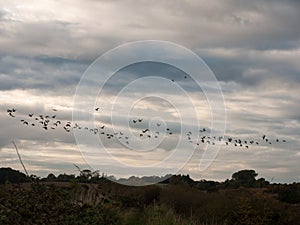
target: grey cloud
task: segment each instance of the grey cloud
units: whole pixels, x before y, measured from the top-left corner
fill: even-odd
[[[6,11],[2,9],[0,11],[0,20],[4,20],[7,14],[8,14],[7,11]]]
[[[68,93],[67,88],[72,86],[74,94],[75,88],[79,81],[82,74],[88,65],[84,62],[71,60],[58,57],[54,57],[38,56],[34,58],[19,56],[17,57],[3,56],[0,59],[0,64],[1,68],[0,71],[1,75],[0,76],[1,84],[0,86],[2,90],[23,89],[35,89],[43,91],[49,90],[53,91],[57,91],[63,93]]]
[[[5,97],[11,96],[11,101],[0,99],[1,112],[0,117],[1,128],[0,142],[1,156],[12,157],[3,150],[11,145],[11,139],[23,140],[26,150],[50,145],[56,148],[53,140],[62,143],[61,153],[67,153],[67,145],[73,145],[75,141],[73,135],[68,135],[62,130],[51,133],[24,127],[18,122],[29,111],[45,113],[48,106],[47,97],[57,100],[51,104],[62,106],[72,104],[61,97],[74,97],[75,89],[83,73],[94,59],[106,51],[122,43],[145,39],[162,39],[178,43],[189,48],[202,57],[215,74],[224,91],[225,99],[228,103],[228,135],[247,136],[259,136],[261,132],[266,132],[274,137],[278,136],[285,137],[290,141],[283,151],[279,145],[271,151],[263,149],[256,149],[252,152],[221,152],[224,161],[215,163],[209,175],[223,177],[245,166],[260,170],[269,176],[278,176],[278,180],[291,181],[297,180],[298,168],[296,162],[300,157],[294,154],[299,151],[299,99],[297,98],[300,79],[297,59],[299,55],[300,37],[299,23],[300,19],[300,2],[295,0],[281,1],[261,0],[247,1],[230,0],[226,2],[214,1],[145,1],[122,0],[104,1],[76,2],[72,6],[63,1],[55,3],[58,11],[40,19],[36,11],[20,11],[20,18],[27,13],[33,17],[14,19],[13,6],[10,11],[0,10],[0,91]],[[111,78],[104,88],[105,97],[115,96],[125,85],[136,79],[147,76],[162,76],[172,80],[194,94],[202,91],[189,79],[184,79],[184,73],[174,68],[152,63],[128,66]],[[26,92],[28,96],[19,95],[27,101],[29,94],[41,97],[41,104],[18,105],[20,116],[15,120],[6,116],[6,107],[13,107],[15,94],[21,90]],[[59,162],[30,160],[29,164],[38,167],[62,170],[69,167]],[[145,100],[145,104],[156,109],[163,114],[164,102]],[[66,6],[73,7],[79,16],[62,15],[58,9],[65,10]],[[61,118],[67,120],[71,118],[71,108],[60,111]],[[169,117],[175,135],[179,132],[179,124],[173,117]],[[105,140],[105,145],[119,149],[123,147],[115,142],[111,143]],[[109,117],[106,113],[101,119],[108,127],[110,122]],[[138,87],[133,91],[136,96],[144,92],[143,87]],[[129,104],[126,98],[124,105],[120,105],[120,113]],[[165,92],[177,98],[176,94],[167,88]],[[126,120],[123,115],[119,115],[120,123]],[[169,150],[168,142],[162,148]],[[278,174],[276,169],[285,170]],[[226,168],[226,162],[233,163]],[[183,101],[179,107],[185,106]],[[148,82],[149,86],[156,84]],[[118,128],[123,128],[123,123]]]
[[[223,53],[214,52],[209,53],[209,52],[199,50],[198,53],[213,71],[219,81],[231,82],[235,82],[244,86],[259,86],[272,78],[271,80],[275,86],[276,85],[275,81],[278,81],[277,86],[283,81],[291,84],[300,82],[299,72],[300,71],[297,65],[293,62],[293,58],[298,56],[296,52],[294,57],[292,52],[287,56],[283,53],[279,51],[277,54],[266,51],[248,51],[244,49],[237,49],[232,51],[235,53],[230,53],[231,49],[223,49],[224,52],[229,51],[228,55],[222,55]]]
[[[143,1],[138,2],[128,1],[116,1],[109,3],[113,8],[112,14],[115,15],[112,21],[115,25],[114,29],[109,28],[111,18],[101,17],[101,23],[106,26],[91,26],[85,21],[62,21],[49,17],[49,21],[29,22],[23,22],[14,25],[14,32],[6,30],[11,35],[10,39],[3,37],[2,46],[9,52],[21,52],[28,51],[37,53],[43,51],[55,55],[66,55],[75,57],[88,56],[96,56],[105,50],[127,41],[133,41],[143,39],[164,39],[180,43],[193,49],[201,47],[221,47],[230,48],[234,47],[252,49],[280,49],[285,48],[290,49],[296,47],[299,43],[300,32],[298,28],[299,14],[299,4],[292,1],[283,3],[279,1],[232,1],[222,3],[215,1],[205,4],[201,1],[161,1],[157,3]],[[98,8],[102,10],[103,4],[99,2],[94,4],[94,9],[83,6],[95,14]],[[123,11],[124,7],[129,11]],[[140,29],[142,25],[146,29]],[[61,3],[62,8],[65,3]],[[96,25],[99,21],[94,21]]]

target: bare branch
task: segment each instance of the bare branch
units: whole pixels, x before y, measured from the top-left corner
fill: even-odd
[[[20,162],[27,176],[29,177],[29,175],[23,162],[20,155],[17,147],[14,141],[12,141],[13,144],[16,150],[16,152],[18,156]]]

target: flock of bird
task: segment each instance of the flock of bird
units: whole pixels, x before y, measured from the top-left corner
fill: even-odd
[[[108,139],[116,138],[121,139],[123,138],[126,141],[123,143],[129,144],[130,137],[125,135],[125,132],[120,131],[118,132],[113,132],[109,131],[108,126],[102,124],[101,126],[95,127],[82,126],[75,122],[60,120],[57,117],[57,113],[54,113],[47,115],[31,113],[28,113],[27,118],[20,119],[21,124],[28,126],[36,127],[38,126],[46,131],[51,130],[55,130],[61,128],[66,132],[69,132],[74,129],[83,130],[90,132],[91,134],[104,136]],[[157,131],[152,135],[149,129],[145,128],[146,129],[141,129],[137,136],[140,138],[148,139],[153,138],[158,138],[161,132]],[[16,114],[17,110],[14,108],[10,109],[7,109],[7,112],[10,117],[14,118],[19,117]],[[132,119],[131,122],[133,124],[139,124],[143,122],[143,118],[138,118],[136,119]],[[168,127],[166,130],[168,135],[172,135],[173,134]],[[99,112],[100,107],[95,108],[95,112]],[[160,127],[161,123],[156,123],[156,127]],[[53,112],[57,112],[57,109],[52,109]]]
[[[126,135],[124,131],[113,132],[109,129],[107,125],[102,125],[95,127],[82,126],[75,122],[67,121],[58,119],[57,113],[58,109],[52,109],[52,113],[48,115],[29,113],[24,117],[18,121],[25,126],[39,127],[45,130],[45,131],[54,130],[61,128],[68,133],[74,129],[83,130],[95,135],[99,135],[109,139],[117,138],[118,139],[124,139],[123,143],[130,145],[130,136]],[[210,136],[209,132],[209,128],[201,128],[198,133],[196,139],[190,130],[186,134],[186,138],[187,142],[191,143],[196,147],[205,144],[209,144],[214,145],[222,143],[226,146],[231,146],[248,149],[251,146],[266,145],[270,145],[274,143],[284,143],[288,142],[284,139],[276,138],[272,140],[264,134],[257,141],[253,138],[245,140],[240,138],[236,138],[225,136]],[[165,135],[170,136],[176,133],[167,127],[163,130],[159,129],[162,123],[156,122],[155,126],[158,128],[156,131],[151,131],[147,126],[139,128],[146,124],[144,118],[136,118],[129,121],[133,125],[142,125],[134,127],[137,129],[140,129],[136,136],[143,140],[153,138],[157,139],[161,135]],[[17,118],[17,111],[14,107],[10,109],[7,109],[7,115],[13,118]],[[95,108],[95,113],[101,112],[100,107]]]

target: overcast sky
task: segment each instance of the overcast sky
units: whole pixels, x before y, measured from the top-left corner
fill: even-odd
[[[81,152],[87,150],[104,164],[99,170],[116,176],[149,175],[133,169],[125,170],[126,165],[138,166],[161,162],[153,171],[153,175],[161,175],[170,170],[189,175],[196,179],[224,180],[240,169],[254,169],[263,177],[272,182],[287,182],[300,181],[300,111],[300,60],[300,2],[295,0],[280,1],[276,0],[230,0],[226,1],[172,0],[151,1],[112,0],[64,1],[14,1],[0,0],[0,166],[7,166],[22,170],[11,141],[15,140],[28,171],[43,177],[49,173],[76,173],[75,163],[84,168],[88,166]],[[177,160],[187,157],[195,147],[186,140],[182,145],[175,147],[181,138],[186,139],[186,134],[179,133],[182,127],[198,130],[197,123],[211,131],[211,111],[205,95],[190,76],[177,68],[159,63],[141,63],[123,68],[107,81],[95,104],[101,108],[98,112],[86,110],[82,104],[80,109],[74,109],[76,90],[80,80],[93,61],[106,52],[123,44],[142,40],[160,40],[175,43],[189,49],[203,59],[217,79],[223,93],[227,115],[225,135],[247,140],[257,140],[261,144],[247,148],[222,145],[213,163],[205,171],[199,171],[199,162],[205,151],[205,145],[198,146],[188,162],[181,169]],[[73,121],[72,126],[77,123],[84,127],[105,126],[106,132],[122,132],[136,137],[134,147],[144,150],[149,146],[158,146],[150,151],[130,150],[124,138],[102,138],[103,146],[95,145],[91,132],[85,133],[75,128],[66,133],[63,128],[45,131],[41,126],[22,125],[21,119],[30,120],[28,113],[54,116],[65,123],[72,120],[73,110],[80,120]],[[139,130],[156,127],[162,133],[167,126],[173,133],[153,139],[139,139]],[[98,152],[99,147],[107,149],[111,155],[121,161],[123,166],[114,166]],[[86,82],[88,89],[100,91],[95,82]],[[173,151],[178,153],[173,161],[164,161]],[[262,137],[265,133],[273,144],[263,144]],[[8,115],[7,109],[17,108],[14,118]],[[86,102],[93,102],[96,96],[90,96],[85,92]],[[121,91],[126,87],[135,84],[129,93]],[[144,122],[133,124],[131,120],[142,118]],[[96,125],[87,121],[94,116],[96,120]],[[78,134],[84,142],[75,142]],[[145,56],[154,49],[144,49]],[[105,75],[99,74],[99,80],[104,79]],[[149,92],[152,97],[142,98]],[[288,142],[275,142],[277,138]],[[180,116],[181,111],[184,116],[184,121]],[[117,95],[118,101],[112,103]],[[153,76],[161,77],[155,80]],[[161,127],[154,126],[162,123]],[[114,122],[110,117],[112,113]],[[193,120],[198,116],[198,121]]]

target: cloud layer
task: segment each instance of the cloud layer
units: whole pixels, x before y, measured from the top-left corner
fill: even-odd
[[[300,68],[298,61],[300,55],[299,2],[291,0],[287,1],[242,1],[232,0],[224,2],[216,1],[177,0],[147,1],[118,0],[84,1],[77,0],[72,2],[43,0],[26,3],[19,1],[5,1],[0,4],[0,121],[0,165],[20,168],[11,143],[12,139],[18,140],[29,168],[34,173],[44,175],[54,169],[58,172],[72,171],[72,163],[77,162],[86,165],[77,148],[74,136],[63,132],[48,133],[32,128],[25,128],[18,121],[32,111],[42,114],[50,113],[53,108],[58,108],[62,121],[71,120],[74,95],[82,75],[95,59],[109,50],[125,43],[148,39],[163,40],[177,43],[190,49],[201,57],[208,65],[220,83],[225,98],[227,113],[227,135],[242,137],[250,136],[259,139],[265,132],[273,138],[279,137],[289,140],[286,145],[258,147],[247,151],[230,149],[222,147],[217,159],[208,170],[200,173],[198,169],[200,155],[197,151],[181,173],[191,173],[194,178],[225,179],[239,169],[252,168],[271,180],[285,182],[299,181],[299,150],[300,118],[299,114],[300,102],[299,96]],[[98,101],[105,110],[100,120],[109,127],[110,120],[110,102],[124,86],[139,78],[156,75],[175,80],[181,86],[192,96],[201,124],[206,127],[210,126],[210,114],[209,107],[204,95],[191,79],[184,79],[184,74],[171,67],[153,63],[145,63],[126,68],[112,78],[105,87],[103,98]],[[169,124],[174,124],[174,132],[180,122],[171,106],[162,100],[156,99],[144,99],[133,107],[132,118],[142,115],[149,120],[160,115]],[[132,98],[123,95],[123,104],[119,105],[120,121],[127,121],[120,112],[126,111],[134,98],[143,94],[146,88],[141,87],[132,90]],[[179,96],[169,88],[164,88],[164,93],[170,95],[179,108],[189,110],[183,96]],[[140,160],[133,155],[126,157],[122,151],[123,146],[116,142],[111,147],[119,155],[123,154],[124,160]],[[6,110],[16,106],[20,117],[16,119],[8,117]],[[169,143],[161,146],[160,151],[165,151],[176,142],[176,138],[171,138]],[[154,83],[148,83],[144,85],[159,85]],[[194,122],[190,121],[187,125],[192,126]]]

